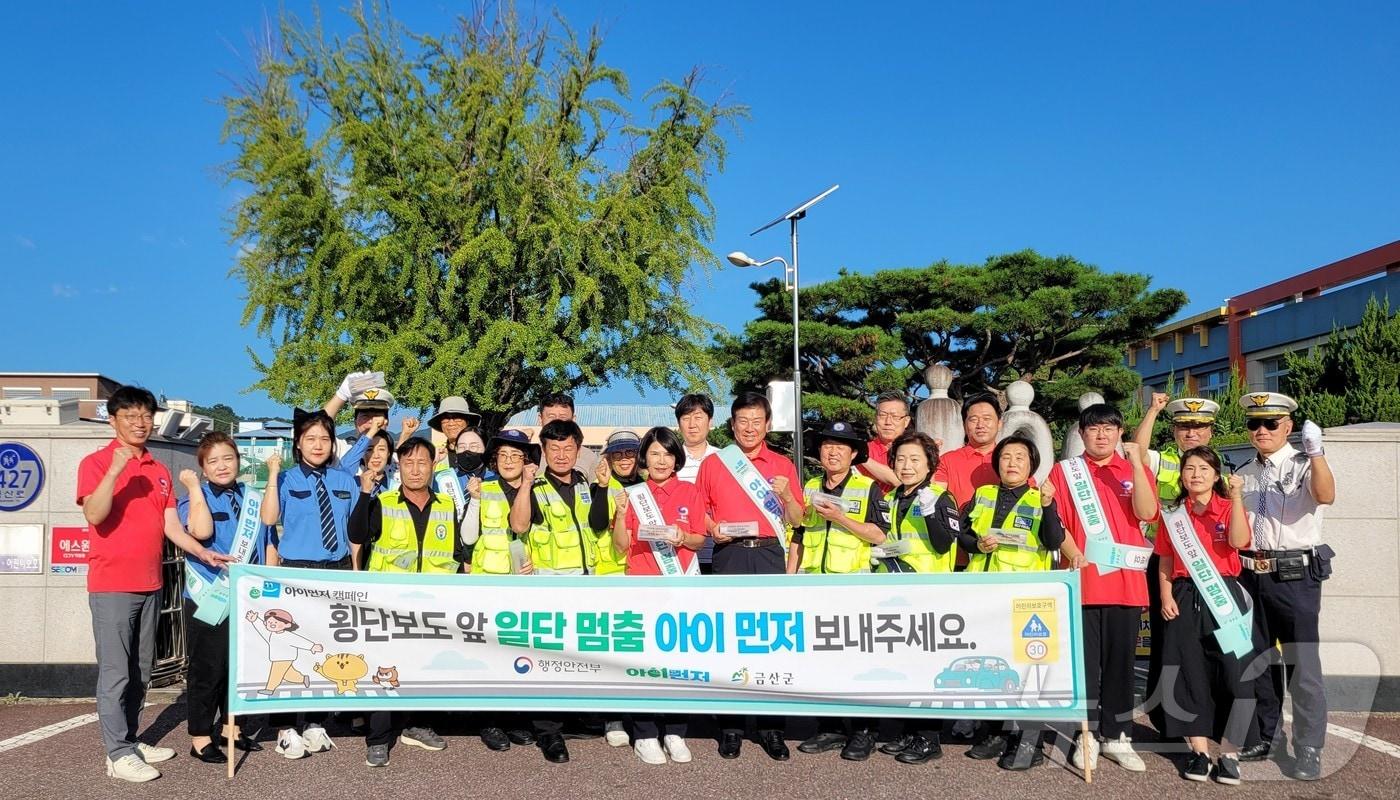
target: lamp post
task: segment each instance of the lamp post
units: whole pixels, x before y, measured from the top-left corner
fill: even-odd
[[[794,463],[800,480],[803,474],[802,465],[804,455],[802,430],[803,426],[799,328],[798,231],[798,221],[806,216],[807,210],[838,189],[838,184],[805,201],[785,214],[757,229],[749,235],[755,235],[786,220],[790,223],[791,264],[778,256],[759,262],[741,251],[730,253],[726,259],[737,267],[759,267],[776,262],[783,264],[785,288],[792,292],[794,413]]]

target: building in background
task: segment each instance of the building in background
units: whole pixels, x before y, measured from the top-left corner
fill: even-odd
[[[1142,376],[1143,392],[1161,391],[1172,381],[1177,393],[1210,397],[1226,389],[1232,367],[1239,370],[1250,390],[1278,391],[1286,373],[1285,353],[1309,350],[1325,341],[1334,329],[1356,326],[1372,296],[1383,302],[1393,296],[1400,306],[1400,240],[1229,298],[1223,306],[1160,327],[1149,340],[1128,351],[1124,362]]]
[[[78,400],[78,416],[84,419],[106,419],[106,400],[123,384],[116,379],[97,373],[46,373],[0,372],[0,400],[51,398],[58,400],[73,399]]]

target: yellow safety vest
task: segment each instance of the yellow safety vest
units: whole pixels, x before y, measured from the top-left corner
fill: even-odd
[[[456,510],[451,497],[433,492],[424,537],[419,541],[408,506],[398,489],[378,495],[382,517],[381,533],[373,545],[366,570],[377,572],[392,572],[453,574],[459,571],[460,563],[454,560],[455,540],[454,525]]]
[[[601,532],[595,532],[597,547],[597,559],[595,575],[624,574],[626,570],[626,553],[618,551],[613,545],[611,524]],[[616,514],[616,500],[614,494],[625,490],[616,476],[610,478],[610,482],[607,488],[608,517],[610,524]]]
[[[482,483],[479,510],[480,529],[478,538],[473,549],[472,566],[473,573],[490,574],[513,574],[509,546],[514,536],[509,526],[510,503],[505,493],[502,479],[498,478]]]
[[[1034,546],[1035,550],[1024,550],[1015,547],[1001,546],[989,554],[977,552],[970,555],[968,571],[996,571],[1016,572],[1048,570],[1052,568],[1051,553],[1043,548],[1038,534],[1042,519],[1041,495],[1037,489],[1029,487],[998,526],[993,524],[998,493],[998,485],[981,486],[976,490],[973,507],[969,513],[972,531],[980,537],[985,535],[994,527],[1027,531],[1027,546]]]
[[[898,489],[893,489],[884,498],[889,510],[891,525],[891,530],[887,540],[909,539],[912,547],[908,553],[897,558],[916,572],[923,573],[953,572],[956,566],[957,547],[951,544],[946,553],[939,554],[932,547],[923,515],[915,512],[919,510],[917,498],[911,505],[908,513],[901,519],[898,515]],[[933,492],[936,503],[947,490],[930,483],[927,487]],[[876,571],[889,571],[882,563]]]
[[[813,494],[825,492],[822,477],[810,479],[805,487],[808,510],[804,519],[803,550],[800,571],[806,573],[841,573],[869,572],[871,544],[839,526],[829,522],[817,514],[811,500]],[[845,505],[844,514],[855,522],[866,522],[869,492],[874,480],[853,471],[849,476],[840,496]]]
[[[570,573],[594,573],[597,562],[597,540],[590,530],[585,531],[592,498],[587,482],[581,479],[574,484],[574,505],[570,507],[547,478],[538,478],[532,490],[544,516],[544,524],[531,527],[527,543],[532,562],[536,570]]]

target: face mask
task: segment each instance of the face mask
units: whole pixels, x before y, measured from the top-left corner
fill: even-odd
[[[455,454],[455,466],[458,471],[465,474],[475,472],[483,465],[483,454],[472,452],[461,452]]]

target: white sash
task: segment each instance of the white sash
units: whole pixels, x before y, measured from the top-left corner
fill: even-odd
[[[436,488],[440,492],[449,496],[453,502],[457,519],[460,521],[464,515],[467,504],[460,482],[454,469],[437,470],[434,475]]]
[[[642,525],[668,525],[663,516],[658,503],[651,492],[645,481],[625,488],[631,505]],[[667,542],[648,541],[663,576],[699,575],[698,559],[692,558],[686,567],[682,568],[676,548]]]
[[[1084,553],[1087,560],[1094,563],[1100,575],[1106,575],[1121,569],[1145,572],[1151,553],[1151,548],[1122,544],[1114,540],[1101,502],[1083,457],[1076,457],[1060,462],[1079,519],[1085,534],[1086,545]]]
[[[756,509],[770,524],[775,532],[778,543],[786,550],[787,545],[782,508],[782,504],[768,482],[737,445],[731,444],[720,450],[716,455],[751,501]]]
[[[211,626],[220,624],[227,618],[230,589],[227,571],[221,569],[212,581],[205,579],[198,571],[187,568],[185,572],[187,588],[197,606],[195,618]],[[263,528],[260,518],[262,499],[261,492],[246,487],[233,541],[229,553],[236,563],[249,563]]]
[[[1240,609],[1217,567],[1207,552],[1184,505],[1188,498],[1177,508],[1162,508],[1165,529],[1177,558],[1181,561],[1217,624],[1214,634],[1222,650],[1243,659],[1252,651],[1252,609]]]

